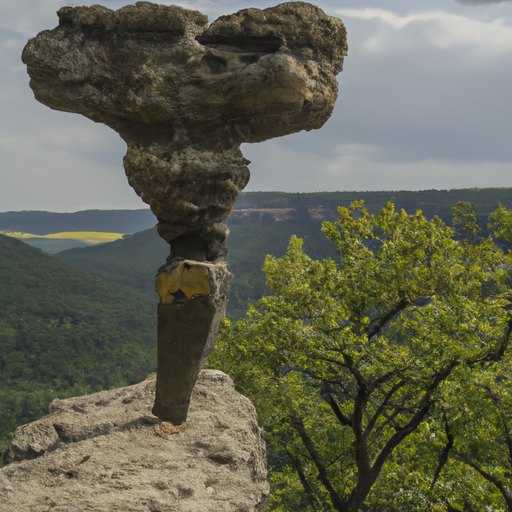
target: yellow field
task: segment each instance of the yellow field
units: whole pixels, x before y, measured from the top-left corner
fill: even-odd
[[[119,233],[101,232],[87,232],[83,231],[71,232],[63,232],[44,235],[37,235],[29,233],[17,232],[0,232],[1,234],[20,239],[38,238],[53,239],[68,239],[79,240],[86,243],[91,244],[110,242],[123,237],[124,235]]]

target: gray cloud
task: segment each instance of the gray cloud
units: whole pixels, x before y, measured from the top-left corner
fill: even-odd
[[[512,1],[512,0],[456,0],[458,4],[459,3],[465,5],[480,5],[493,4]]]
[[[252,161],[249,190],[311,191],[316,190],[375,190],[511,186],[512,150],[509,140],[512,129],[512,108],[508,83],[512,83],[512,15],[510,3],[477,2],[481,4],[495,4],[493,9],[465,9],[445,0],[431,0],[424,11],[410,11],[410,0],[366,0],[362,9],[360,0],[344,0],[344,9],[339,9],[339,0],[318,0],[326,11],[343,19],[348,29],[349,51],[344,70],[339,76],[340,96],[331,118],[322,129],[243,147],[244,154]],[[34,0],[0,3],[0,28],[0,51],[0,211],[27,209],[70,211],[86,208],[139,208],[145,206],[127,183],[122,167],[125,145],[114,132],[77,115],[52,111],[34,100],[20,56],[25,41],[39,30],[57,25],[56,11],[67,0],[40,0],[34,13],[30,8]],[[180,0],[183,6],[204,10],[213,18],[221,9],[226,13],[248,6],[246,0]],[[103,0],[109,7],[116,8],[130,0]],[[256,1],[257,8],[276,1],[272,0]],[[82,0],[76,4],[93,4],[98,0]]]
[[[472,20],[462,16],[436,11],[400,17],[391,12],[345,9],[338,12],[348,28],[350,47],[344,70],[340,75],[340,97],[331,119],[321,130],[303,133],[255,146],[248,146],[243,150],[253,162],[250,189],[323,190],[367,190],[511,186],[510,173],[512,154],[509,139],[512,128],[512,106],[508,99],[508,85],[512,80],[512,70],[508,64],[512,56],[512,27],[501,23]]]

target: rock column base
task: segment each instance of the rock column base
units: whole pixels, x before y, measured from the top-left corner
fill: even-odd
[[[186,421],[191,395],[199,373],[213,349],[227,300],[227,294],[231,277],[225,262],[215,263],[204,263],[191,260],[181,260],[170,264],[160,269],[155,286],[161,300],[158,306],[158,354],[156,396],[152,412],[162,420],[179,425]]]

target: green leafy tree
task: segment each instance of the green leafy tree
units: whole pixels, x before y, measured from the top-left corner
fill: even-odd
[[[457,510],[454,505],[476,508],[481,504],[487,503],[492,495],[500,498],[508,511],[512,512],[512,398],[510,394],[512,370],[512,363],[509,351],[504,350],[498,361],[492,361],[482,367],[476,375],[465,369],[458,370],[466,372],[447,390],[442,408],[446,443],[432,487],[436,484],[438,476],[441,486],[450,489],[444,501]],[[500,204],[498,208],[489,218],[488,229],[497,237],[508,243],[512,243],[512,213]],[[474,480],[473,490],[466,488],[463,497],[460,492],[453,492],[449,482],[454,480],[453,475],[465,472],[468,481]],[[475,217],[468,215],[464,228],[470,236]],[[503,262],[503,266],[510,273],[511,254],[509,250]],[[454,210],[454,219],[457,214],[457,210],[470,211],[465,203],[458,203]],[[510,336],[512,325],[509,321],[505,336]],[[439,475],[446,465],[447,478]],[[485,493],[480,492],[485,487]]]
[[[302,240],[292,237],[287,253],[281,258],[267,257],[264,268],[271,293],[252,306],[234,330],[224,329],[211,364],[229,371],[239,388],[254,401],[271,446],[269,460],[274,491],[269,507],[275,510],[402,511],[462,510],[449,492],[454,476],[471,473],[467,486],[472,495],[487,493],[486,510],[500,510],[502,496],[494,484],[460,456],[446,453],[454,418],[465,413],[447,407],[458,386],[467,390],[476,385],[484,369],[494,376],[508,350],[510,334],[510,294],[503,254],[489,238],[472,244],[455,240],[453,230],[436,218],[428,222],[419,211],[414,215],[396,212],[391,202],[375,215],[369,213],[361,201],[340,209],[337,223],[324,223],[325,236],[336,244],[340,260],[313,260],[302,251]],[[471,211],[459,204],[455,213],[462,214],[462,226],[472,234],[471,242],[476,242],[476,230],[471,231]],[[470,393],[471,400],[478,400],[476,393]]]
[[[445,400],[442,406],[446,442],[443,462],[446,466],[439,478],[439,494],[444,494],[444,500],[455,510],[460,510],[464,503],[469,504],[476,510],[487,510],[483,507],[496,502],[494,510],[512,510],[512,401],[510,396],[511,372],[510,357],[507,353],[502,362],[486,365],[475,375],[470,368],[459,368],[460,376],[445,393]],[[466,480],[466,488],[462,496],[460,489],[453,489],[453,482],[459,481],[464,473]]]
[[[496,237],[500,238],[509,243],[512,243],[512,211],[507,209],[500,203],[496,211],[492,213],[489,217],[489,221],[488,226],[491,231],[493,231]]]
[[[452,211],[453,215],[452,220],[452,226],[457,229],[457,228],[462,229],[466,236],[466,240],[474,244],[477,240],[477,235],[481,232],[481,228],[478,223],[476,215],[475,207],[472,203],[463,201],[458,201],[456,206],[452,207]]]

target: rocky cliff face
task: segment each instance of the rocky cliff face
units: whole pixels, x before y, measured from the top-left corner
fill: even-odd
[[[207,370],[201,372],[192,396],[188,424],[175,427],[156,418],[150,411],[155,390],[155,379],[147,380],[137,385],[81,397],[55,401],[51,404],[49,415],[35,422],[18,428],[7,454],[7,465],[0,470],[0,511],[5,512],[93,512],[131,511],[142,512],[221,512],[261,510],[269,493],[266,472],[265,452],[254,408],[249,400],[237,393],[230,378],[222,372]]]

